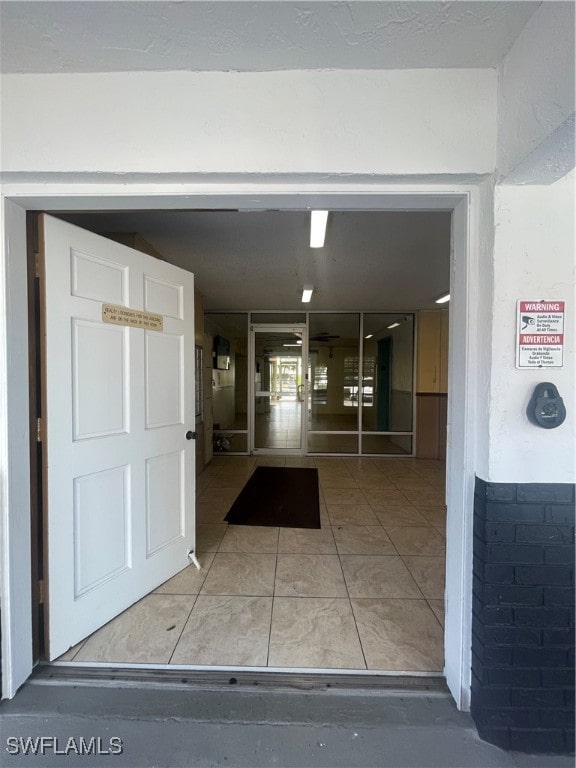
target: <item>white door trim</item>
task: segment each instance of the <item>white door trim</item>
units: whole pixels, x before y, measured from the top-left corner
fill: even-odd
[[[446,591],[447,610],[445,635],[447,683],[459,709],[469,708],[472,600],[471,589],[471,530],[475,460],[475,374],[479,352],[473,333],[476,326],[476,305],[473,288],[480,250],[477,226],[481,211],[480,178],[477,184],[394,184],[352,180],[319,182],[278,178],[272,183],[243,182],[239,179],[218,183],[132,183],[126,178],[120,184],[44,183],[39,182],[4,184],[2,204],[2,220],[5,226],[0,263],[0,378],[8,383],[0,385],[0,421],[8,424],[8,434],[0,435],[1,529],[4,536],[2,579],[2,652],[4,697],[12,697],[31,672],[32,662],[31,596],[29,567],[30,539],[28,489],[28,429],[27,362],[15,352],[27,349],[27,303],[24,210],[170,209],[235,207],[262,210],[273,207],[296,210],[318,207],[336,210],[455,210],[452,281],[459,293],[450,313],[450,338],[453,349],[449,377],[449,390],[459,391],[456,379],[460,375],[466,384],[469,413],[458,420],[456,406],[449,408],[450,436],[448,451],[449,528],[447,532],[447,558],[451,565]]]

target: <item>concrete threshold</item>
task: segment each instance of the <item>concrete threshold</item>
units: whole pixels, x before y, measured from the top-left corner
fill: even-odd
[[[427,691],[353,685],[304,687],[294,684],[279,686],[254,684],[254,677],[237,675],[235,683],[226,678],[162,685],[157,679],[137,682],[136,678],[111,681],[51,680],[40,673],[22,688],[13,700],[1,703],[2,766],[111,766],[139,768],[174,768],[200,766],[303,768],[529,768],[566,768],[573,765],[572,757],[528,755],[503,751],[480,740],[468,714],[458,711],[446,690]]]

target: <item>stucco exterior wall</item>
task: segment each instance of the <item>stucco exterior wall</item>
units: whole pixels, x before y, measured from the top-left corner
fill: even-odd
[[[496,72],[492,70],[361,71],[213,72],[158,72],[46,75],[10,75],[2,77],[2,169],[10,172],[184,173],[300,173],[422,174],[489,173],[494,170],[496,155]]]
[[[575,480],[575,348],[575,243],[574,234],[575,176],[573,172],[551,186],[498,186],[495,190],[494,295],[492,309],[492,344],[489,407],[489,475],[486,479],[492,482],[518,482],[569,483]],[[516,303],[518,299],[558,299],[566,301],[564,364],[562,368],[517,370],[515,359],[516,329]],[[526,416],[526,408],[536,384],[547,381],[554,383],[563,397],[567,412],[566,422],[556,429],[544,429],[531,425]]]

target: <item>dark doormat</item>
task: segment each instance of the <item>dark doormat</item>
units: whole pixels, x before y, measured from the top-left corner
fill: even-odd
[[[320,521],[318,471],[314,468],[294,468],[258,466],[255,470],[233,504],[225,518],[228,523],[236,525],[273,526],[320,529]]]

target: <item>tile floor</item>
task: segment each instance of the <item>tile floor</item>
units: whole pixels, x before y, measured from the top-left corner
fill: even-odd
[[[217,456],[197,481],[198,550],[202,571],[188,567],[63,656],[60,660],[165,664],[440,672],[443,667],[443,613],[445,540],[444,467],[439,461],[385,458],[264,458]],[[222,520],[256,464],[317,467],[320,473],[321,530],[262,527],[229,526]]]

